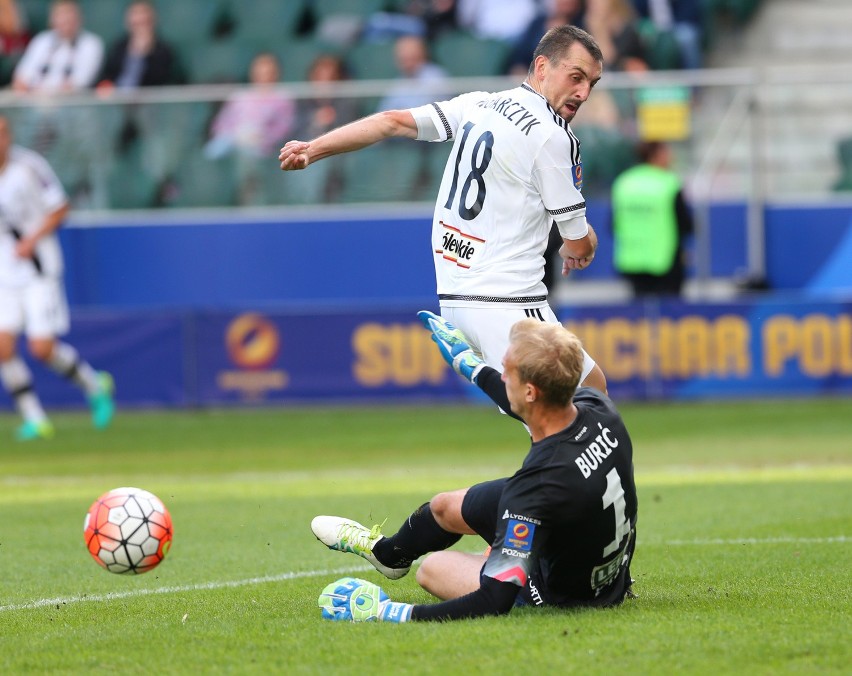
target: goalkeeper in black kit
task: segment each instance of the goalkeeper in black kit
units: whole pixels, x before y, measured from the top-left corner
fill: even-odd
[[[416,605],[392,601],[379,585],[357,578],[344,578],[326,586],[318,600],[324,619],[352,621],[451,620],[509,613],[514,606],[599,607],[618,605],[631,591],[630,565],[636,541],[637,502],[630,437],[613,403],[601,392],[588,388],[577,389],[583,364],[581,341],[562,326],[526,318],[513,326],[501,373],[483,363],[469,347],[463,333],[429,311],[418,313],[447,361],[461,374],[488,394],[503,410],[525,422],[533,443],[520,469],[512,476],[437,495],[412,513],[393,536],[383,536],[378,527],[368,528],[353,520],[334,516],[317,516],[312,523],[313,534],[330,549],[358,554],[391,580],[404,576],[418,557],[428,554],[416,572],[419,585],[443,601]],[[491,548],[483,555],[447,550],[464,535],[479,534]]]

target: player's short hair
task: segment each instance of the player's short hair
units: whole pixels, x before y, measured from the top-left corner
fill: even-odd
[[[583,368],[584,356],[582,345],[578,337],[560,324],[546,323],[532,319],[524,319],[514,324],[510,331],[510,339],[520,380],[534,385],[541,391],[544,402],[554,406],[565,406],[570,402],[579,383]]]
[[[572,45],[579,42],[596,61],[603,62],[603,55],[599,46],[594,38],[589,33],[573,25],[568,24],[556,27],[547,31],[538,44],[534,52],[531,67],[532,68],[536,58],[541,55],[546,57],[550,61],[557,61],[565,55]]]

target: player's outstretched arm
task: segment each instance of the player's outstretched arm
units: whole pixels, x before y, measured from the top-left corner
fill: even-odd
[[[279,153],[280,168],[285,171],[305,169],[308,165],[327,157],[347,152],[352,152],[390,138],[398,137],[415,139],[417,135],[417,127],[413,114],[407,110],[392,110],[381,112],[365,117],[333,130],[311,141],[292,140],[284,144]]]

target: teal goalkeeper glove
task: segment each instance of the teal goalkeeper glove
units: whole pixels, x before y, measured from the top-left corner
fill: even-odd
[[[323,619],[339,621],[362,622],[366,621],[407,622],[410,618],[413,606],[409,604],[392,602],[384,591],[376,584],[357,578],[343,578],[326,586],[318,597],[318,605],[321,609]]]
[[[485,365],[484,361],[474,353],[463,333],[441,317],[427,311],[420,311],[416,314],[423,324],[432,334],[432,339],[437,345],[445,361],[460,375],[474,384],[479,373]]]

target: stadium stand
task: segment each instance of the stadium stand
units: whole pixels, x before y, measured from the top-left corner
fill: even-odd
[[[250,45],[257,51],[274,49],[282,43],[286,41],[286,37],[297,34],[300,23],[304,20],[304,15],[308,4],[303,0],[289,0],[285,2],[278,0],[253,0],[250,11],[241,11],[239,2],[231,2],[227,10],[234,23],[233,36],[237,41]]]
[[[158,28],[163,37],[174,45],[188,44],[193,46],[206,44],[213,40],[217,24],[226,9],[221,3],[211,0],[159,0],[156,4],[158,19]]]
[[[110,44],[125,32],[124,17],[127,3],[111,0],[80,0],[80,5],[83,15],[85,28],[101,37],[106,45]]]
[[[178,50],[189,84],[245,83],[251,57],[261,51],[273,51],[281,61],[283,82],[305,82],[309,64],[321,53],[339,54],[347,60],[354,79],[396,79],[392,39],[372,40],[358,31],[375,13],[410,13],[422,10],[425,3],[408,0],[218,0],[153,0],[158,13],[160,34]],[[128,129],[104,126],[105,147],[112,143],[117,150],[104,166],[110,208],[137,208],[153,202],[171,206],[200,205],[208,198],[213,206],[235,201],[235,187],[224,188],[221,183],[233,175],[233,168],[198,156],[215,103],[170,104],[137,113],[131,142],[121,141]],[[421,162],[412,163],[405,153],[391,147],[378,152],[369,172],[362,171],[367,158],[342,162],[327,170],[341,190],[329,190],[326,176],[303,184],[297,177],[282,186],[277,173],[257,188],[257,203],[309,204],[338,198],[345,202],[394,199],[430,199],[440,180],[444,150],[425,152]],[[434,60],[453,77],[494,76],[504,72],[508,43],[477,38],[460,29],[439,32],[430,45]],[[583,144],[587,191],[604,191],[613,177],[631,160],[632,140],[629,128],[579,123],[574,127]],[[709,50],[727,25],[750,21],[761,0],[705,0],[704,47]],[[108,43],[124,32],[124,11],[130,0],[80,0],[87,27]],[[636,23],[648,50],[651,69],[674,69],[680,67],[677,45],[670,33],[661,32],[648,22]],[[50,3],[46,0],[18,0],[31,34],[46,27]],[[378,96],[360,100],[362,114],[374,111]],[[845,186],[852,182],[839,146],[838,157],[846,172],[836,185]],[[13,61],[7,57],[0,64],[0,77],[10,72]],[[134,171],[140,177],[134,186],[125,185]],[[81,180],[76,169],[68,169],[69,180]],[[19,126],[25,136],[26,124]]]
[[[505,70],[506,61],[512,46],[510,42],[498,40],[477,38],[464,31],[455,31],[442,34],[435,41],[432,50],[435,59],[452,77],[494,76],[502,74]]]
[[[852,191],[852,135],[840,140],[837,144],[837,154],[841,173],[839,178],[833,186],[834,191]]]

